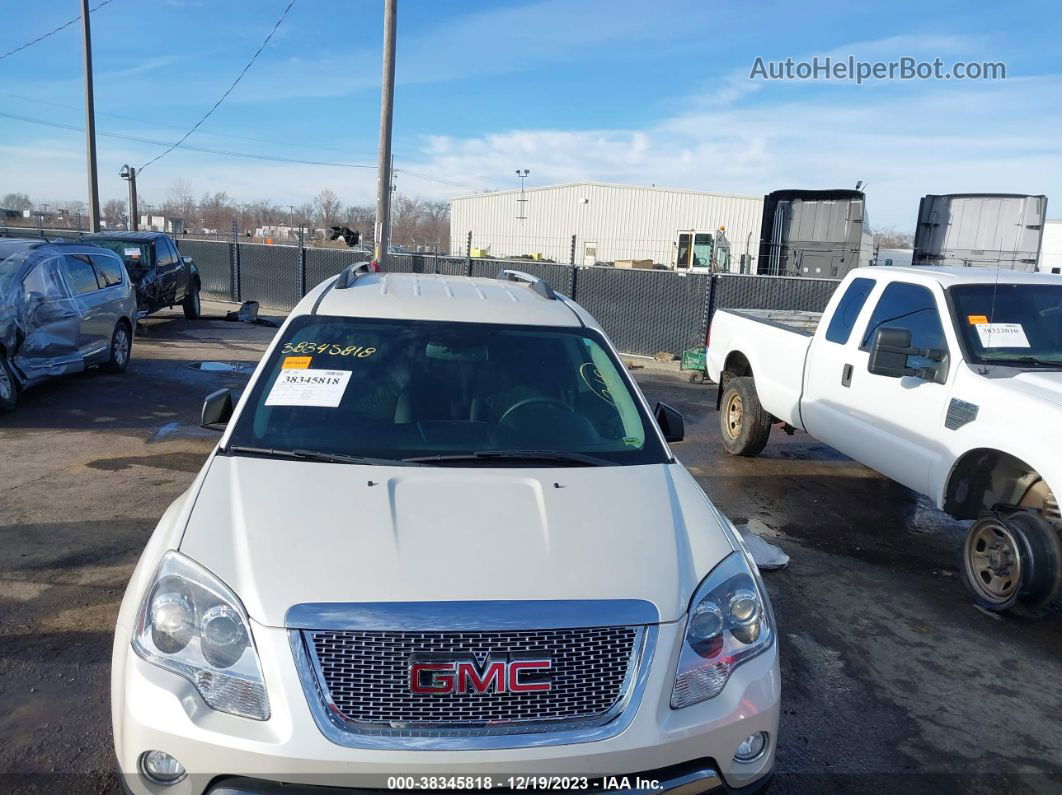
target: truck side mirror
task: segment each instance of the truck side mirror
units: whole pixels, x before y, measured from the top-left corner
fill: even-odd
[[[870,373],[887,377],[903,377],[917,374],[914,369],[907,366],[908,356],[919,352],[910,347],[911,333],[909,329],[894,327],[881,327],[876,330],[871,346],[868,367]]]
[[[233,414],[234,408],[231,390],[223,388],[207,396],[204,401],[201,414],[201,426],[207,429],[219,431],[224,431]]]
[[[911,333],[909,329],[894,327],[881,327],[876,330],[870,352],[868,371],[873,374],[892,377],[914,376],[927,381],[943,382],[947,372],[946,351],[937,349],[926,349],[911,347]],[[941,364],[917,368],[908,367],[908,356],[918,356]]]
[[[182,256],[181,259],[184,265],[191,266],[193,263],[193,258],[189,256]]]
[[[658,402],[654,409],[654,416],[667,442],[681,442],[684,438],[684,420],[682,414],[665,403]]]

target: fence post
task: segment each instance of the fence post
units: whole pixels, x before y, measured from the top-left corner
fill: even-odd
[[[573,267],[575,265],[576,247],[576,235],[573,234],[571,237],[570,252],[570,263]]]
[[[299,292],[300,298],[305,296],[307,290],[306,279],[306,254],[304,246],[303,231],[300,227],[298,237],[298,256],[299,278]]]
[[[472,239],[472,233],[470,230],[467,234],[466,245],[467,273],[470,278],[473,272],[472,267],[471,247]]]
[[[576,296],[578,267],[572,264],[569,282],[569,296],[573,301],[577,301]]]
[[[230,284],[232,299],[239,304],[241,298],[240,271],[240,264],[237,220],[233,217],[231,229]]]

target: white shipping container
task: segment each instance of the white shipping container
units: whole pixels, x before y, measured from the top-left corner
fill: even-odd
[[[1038,271],[1049,272],[1062,273],[1062,219],[1045,220]]]
[[[451,253],[464,254],[471,231],[471,247],[496,258],[536,255],[562,263],[570,262],[575,235],[575,264],[648,260],[671,267],[675,264],[681,234],[700,233],[716,236],[722,227],[730,246],[731,270],[737,271],[741,255],[756,256],[763,205],[762,197],[586,182],[551,186],[476,194],[451,199]]]

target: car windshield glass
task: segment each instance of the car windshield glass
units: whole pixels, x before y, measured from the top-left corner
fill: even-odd
[[[978,284],[952,287],[950,291],[957,323],[972,361],[976,363],[1002,363],[1039,366],[1062,366],[1062,285],[1034,284]]]
[[[232,431],[229,446],[274,451],[310,451],[382,459],[464,456],[464,465],[558,466],[558,462],[583,463],[641,464],[665,462],[666,454],[623,369],[595,330],[527,326],[305,316],[294,319],[273,351]]]
[[[150,265],[150,247],[148,243],[124,241],[111,239],[92,239],[91,243],[108,249],[115,252],[120,256],[127,267],[146,267]]]

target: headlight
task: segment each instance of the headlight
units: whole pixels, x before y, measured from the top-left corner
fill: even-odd
[[[690,605],[689,615],[670,705],[676,709],[714,697],[722,690],[734,668],[768,648],[773,638],[773,621],[767,597],[758,573],[741,551],[737,551],[722,561],[699,586]]]
[[[170,551],[163,557],[140,611],[132,643],[134,651],[146,661],[178,674],[191,682],[209,706],[216,710],[252,719],[265,720],[269,718],[269,704],[257,652],[254,646],[248,616],[236,595],[214,575],[176,551]]]

